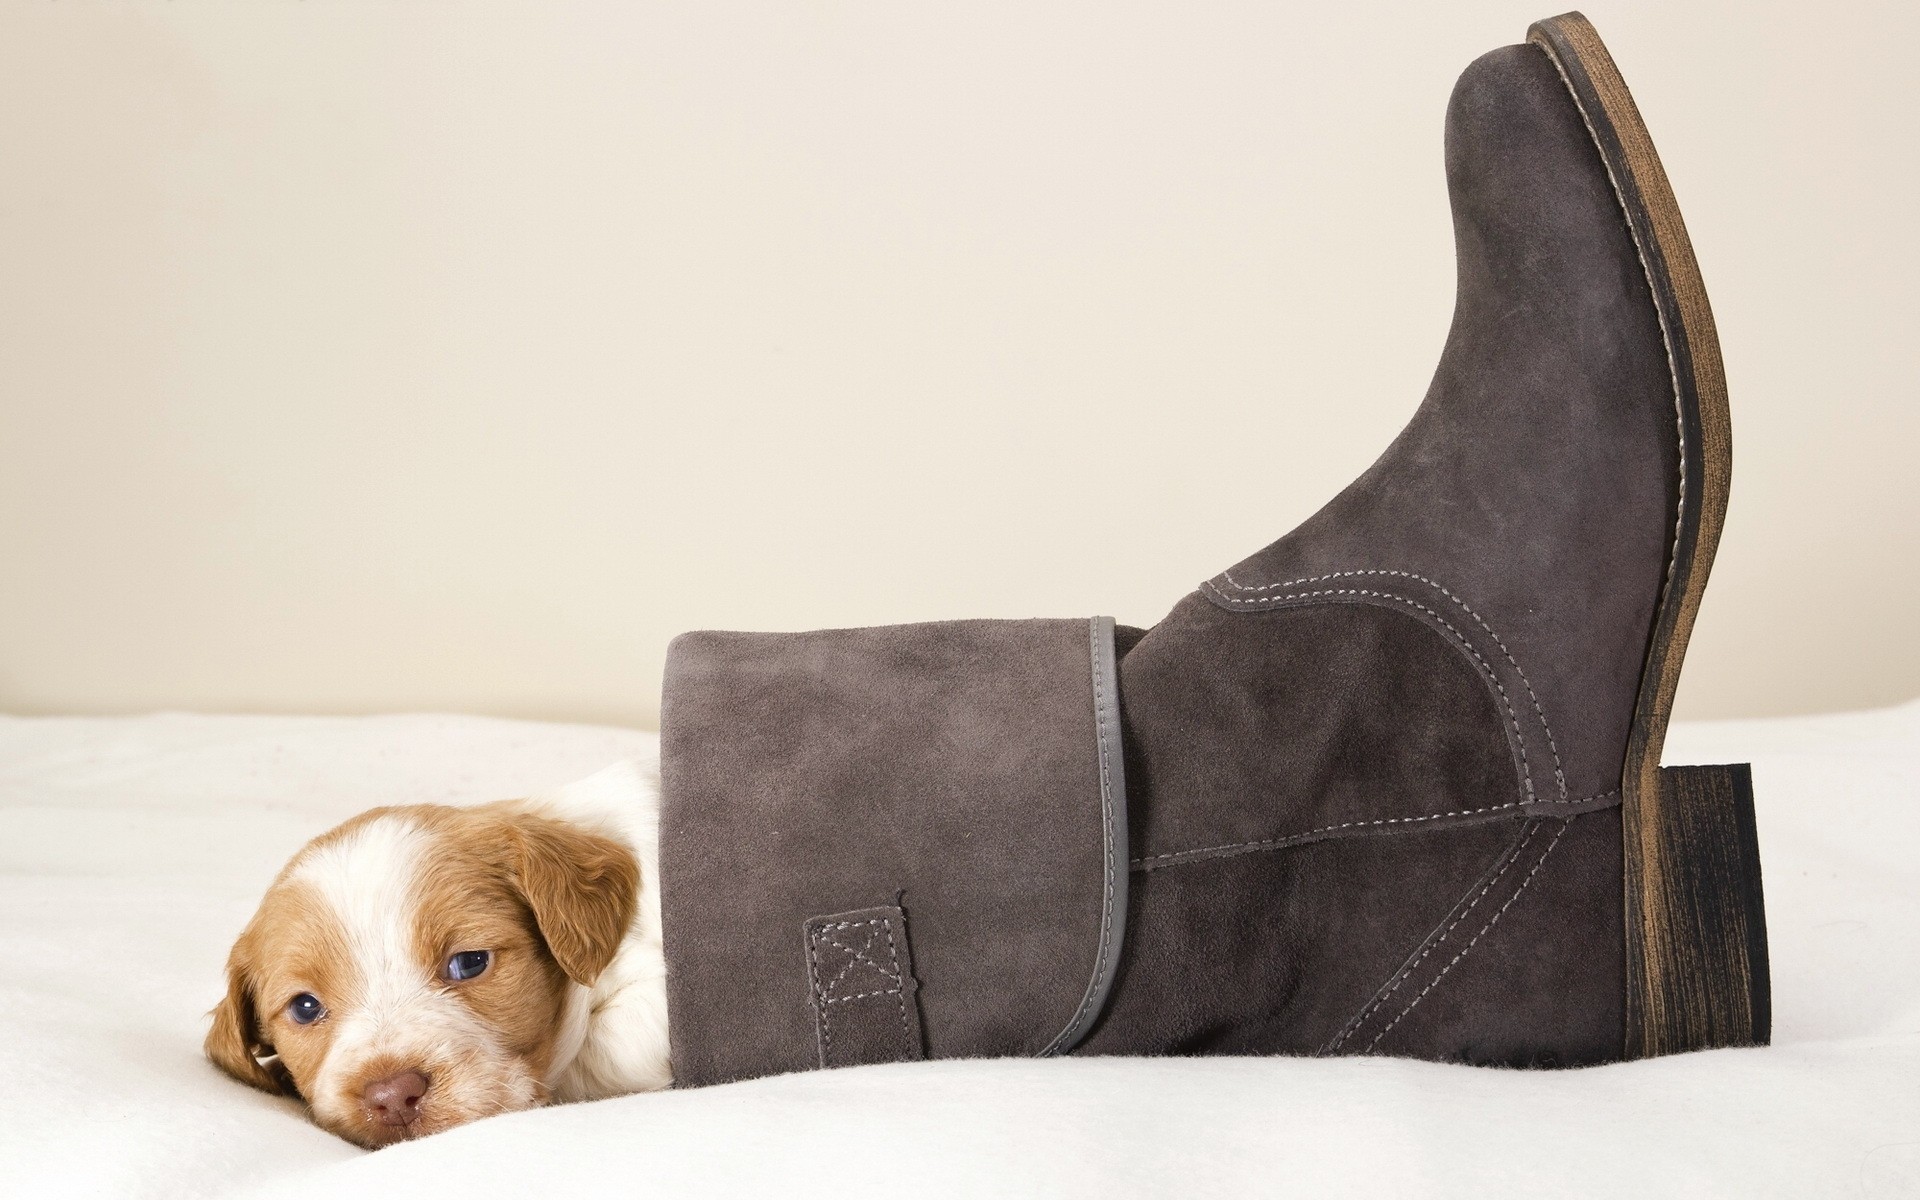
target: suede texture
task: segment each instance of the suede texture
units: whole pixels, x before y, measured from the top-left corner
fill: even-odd
[[[1575,1065],[1615,1060],[1622,1053],[1622,963],[1619,819],[1617,806],[1564,817],[1535,817],[1511,764],[1501,711],[1484,677],[1457,645],[1410,615],[1385,607],[1331,604],[1251,614],[1227,613],[1194,597],[1121,661],[1135,875],[1121,968],[1102,1020],[1079,1050],[1091,1054],[1394,1054],[1489,1065]]]
[[[1091,1005],[1089,981],[1117,955],[1125,893],[1107,875],[1109,837],[1121,885],[1125,885],[1124,830],[1103,805],[1125,800],[1102,775],[1089,621],[964,621],[796,634],[694,633],[677,638],[669,651],[662,723],[661,883],[674,1078],[686,1086],[827,1065],[927,1056],[1030,1055],[1043,1051]]]
[[[1618,906],[1618,809],[1566,819],[1509,819],[1476,826],[1420,829],[1319,842],[1280,852],[1192,861],[1137,878],[1121,974],[1101,1022],[1077,1052],[1089,1054],[1392,1054],[1480,1065],[1534,1067],[1587,1065],[1618,1060],[1622,1047],[1622,948]]]
[[[1680,475],[1674,383],[1650,290],[1618,199],[1578,109],[1543,50],[1524,44],[1493,51],[1471,64],[1456,86],[1447,117],[1446,158],[1456,240],[1458,287],[1453,325],[1429,393],[1408,426],[1368,472],[1292,533],[1204,585],[1207,598],[1234,612],[1331,602],[1372,604],[1407,612],[1461,643],[1504,694],[1503,715],[1528,794],[1548,811],[1617,789],[1653,615],[1672,551]]]
[[[1472,900],[1430,942],[1431,949],[1335,1051],[1342,1053],[1368,1053],[1438,1057],[1472,1064],[1517,1067],[1570,1067],[1617,1061],[1624,1055],[1624,946],[1622,917],[1620,809],[1614,808],[1561,821],[1549,818],[1523,825],[1511,863],[1475,905]]]
[[[1333,839],[1282,850],[1192,861],[1136,875],[1122,967],[1102,1020],[1077,1052],[1087,1054],[1309,1054],[1318,1052],[1364,1004],[1512,840],[1508,822],[1455,829]]]
[[[1526,797],[1515,773],[1496,695],[1471,661],[1431,627],[1394,609],[1332,604],[1255,613],[1228,613],[1194,595],[1125,656],[1120,667],[1128,774],[1135,803],[1129,816],[1136,865],[1161,868],[1187,857],[1267,851],[1287,844],[1428,825],[1492,820],[1517,814]]]
[[[1138,873],[1121,976],[1084,1053],[1388,1053],[1496,1065],[1567,1065],[1614,1060],[1623,1050],[1619,781],[1646,648],[1672,545],[1680,467],[1674,389],[1651,294],[1617,198],[1576,106],[1543,51],[1519,45],[1483,55],[1459,80],[1447,116],[1447,162],[1460,266],[1455,321],[1430,392],[1405,431],[1369,471],[1300,528],[1205,584],[1130,646],[1120,665]]]

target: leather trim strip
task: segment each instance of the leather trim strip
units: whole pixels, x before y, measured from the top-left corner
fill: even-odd
[[[1116,974],[1124,935],[1130,870],[1126,801],[1114,618],[1101,615],[1088,620],[1095,730],[1095,762],[1098,770],[1103,822],[1104,875],[1101,923],[1093,971],[1081,1003],[1065,1028],[1039,1053],[1043,1057],[1068,1053],[1084,1038],[1102,1012]]]

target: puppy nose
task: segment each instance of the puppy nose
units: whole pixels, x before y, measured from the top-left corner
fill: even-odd
[[[429,1082],[419,1071],[408,1071],[368,1084],[363,1092],[363,1105],[370,1118],[388,1126],[406,1126],[419,1117],[419,1103],[428,1090]]]

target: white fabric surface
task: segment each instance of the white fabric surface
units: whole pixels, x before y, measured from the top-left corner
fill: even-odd
[[[1754,762],[1775,984],[1775,1045],[1570,1072],[1489,1071],[1389,1060],[970,1061],[837,1071],[514,1114],[369,1155],[305,1123],[295,1106],[226,1081],[198,1053],[207,1010],[220,995],[222,956],[273,873],[309,835],[376,803],[499,798],[578,778],[645,745],[651,734],[438,715],[348,719],[164,716],[118,719],[0,719],[0,1192],[10,1196],[492,1196],[769,1194],[781,1196],[1489,1195],[1905,1196],[1920,1186],[1920,704],[1856,715],[1682,726],[1670,738],[1668,762]]]

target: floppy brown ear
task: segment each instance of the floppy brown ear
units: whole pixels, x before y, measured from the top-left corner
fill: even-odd
[[[559,820],[521,814],[508,822],[505,835],[513,881],[527,903],[554,959],[572,981],[588,987],[613,960],[632,920],[637,902],[639,874],[634,854],[620,843]]]
[[[251,984],[237,950],[228,965],[228,987],[226,997],[211,1011],[213,1022],[204,1042],[205,1053],[212,1062],[235,1079],[266,1092],[281,1094],[294,1094],[290,1073],[276,1061],[263,1065],[258,1058],[274,1055],[274,1048],[260,1038]]]

